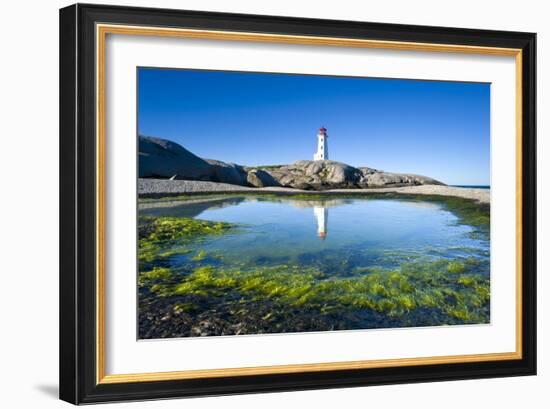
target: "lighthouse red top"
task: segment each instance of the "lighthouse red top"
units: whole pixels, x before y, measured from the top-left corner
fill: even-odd
[[[327,129],[323,126],[319,129],[319,133],[322,134],[326,135]]]

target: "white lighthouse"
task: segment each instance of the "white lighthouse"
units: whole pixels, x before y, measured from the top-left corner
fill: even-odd
[[[318,144],[317,151],[313,156],[314,161],[323,160],[329,160],[328,153],[328,139],[327,130],[324,126],[319,129],[319,131],[317,135],[318,139]]]

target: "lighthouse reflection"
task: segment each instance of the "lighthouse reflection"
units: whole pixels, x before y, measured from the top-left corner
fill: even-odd
[[[208,218],[204,214],[214,214],[218,215],[225,211],[232,216],[239,209],[246,209],[247,219],[254,208],[250,206],[255,203],[283,204],[302,209],[306,214],[310,214],[312,208],[314,217],[302,217],[303,213],[296,213],[295,217],[306,222],[308,234],[315,234],[322,240],[326,240],[328,233],[328,223],[329,209],[351,203],[351,199],[298,199],[283,197],[277,198],[249,197],[237,195],[233,197],[226,197],[198,198],[194,200],[179,201],[158,203],[153,204],[145,203],[140,204],[140,212],[153,216],[160,215],[174,217]],[[274,224],[280,223],[278,217],[272,218],[262,213],[263,221]],[[218,220],[217,216],[212,220]],[[209,213],[215,211],[217,213]]]
[[[316,200],[294,200],[290,200],[293,206],[303,208],[312,208],[314,217],[315,217],[317,224],[317,235],[320,239],[325,240],[328,234],[328,220],[329,208],[343,205],[347,202],[346,199],[338,199]]]
[[[328,212],[328,208],[323,206],[314,206],[313,211],[317,221],[317,231],[318,237],[324,240],[327,234]]]

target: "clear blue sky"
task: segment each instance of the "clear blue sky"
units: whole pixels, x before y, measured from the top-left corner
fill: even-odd
[[[318,128],[323,124],[328,130],[329,158],[356,166],[367,166],[387,171],[423,174],[450,184],[488,185],[490,178],[490,84],[323,76],[138,68],[138,132],[142,135],[161,137],[175,141],[198,156],[246,165],[286,164],[302,159],[311,160],[316,148]]]

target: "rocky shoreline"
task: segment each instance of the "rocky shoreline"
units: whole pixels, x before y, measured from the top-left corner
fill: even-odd
[[[485,204],[490,204],[490,189],[464,188],[440,185],[423,185],[399,187],[340,189],[332,189],[320,191],[305,190],[285,187],[271,187],[255,188],[223,183],[200,181],[153,179],[139,178],[138,183],[138,196],[143,197],[160,197],[175,196],[184,194],[237,193],[262,193],[326,195],[349,194],[366,195],[376,193],[394,193],[408,195],[431,195],[455,197],[472,200]]]
[[[139,178],[146,178],[186,181],[186,180],[221,183],[253,188],[278,187],[305,190],[323,191],[335,189],[357,189],[428,185],[443,185],[445,184],[430,177],[414,174],[389,172],[365,166],[355,167],[341,162],[330,160],[298,160],[291,164],[256,166],[247,166],[199,157],[178,144],[165,139],[140,136],[139,149]]]

